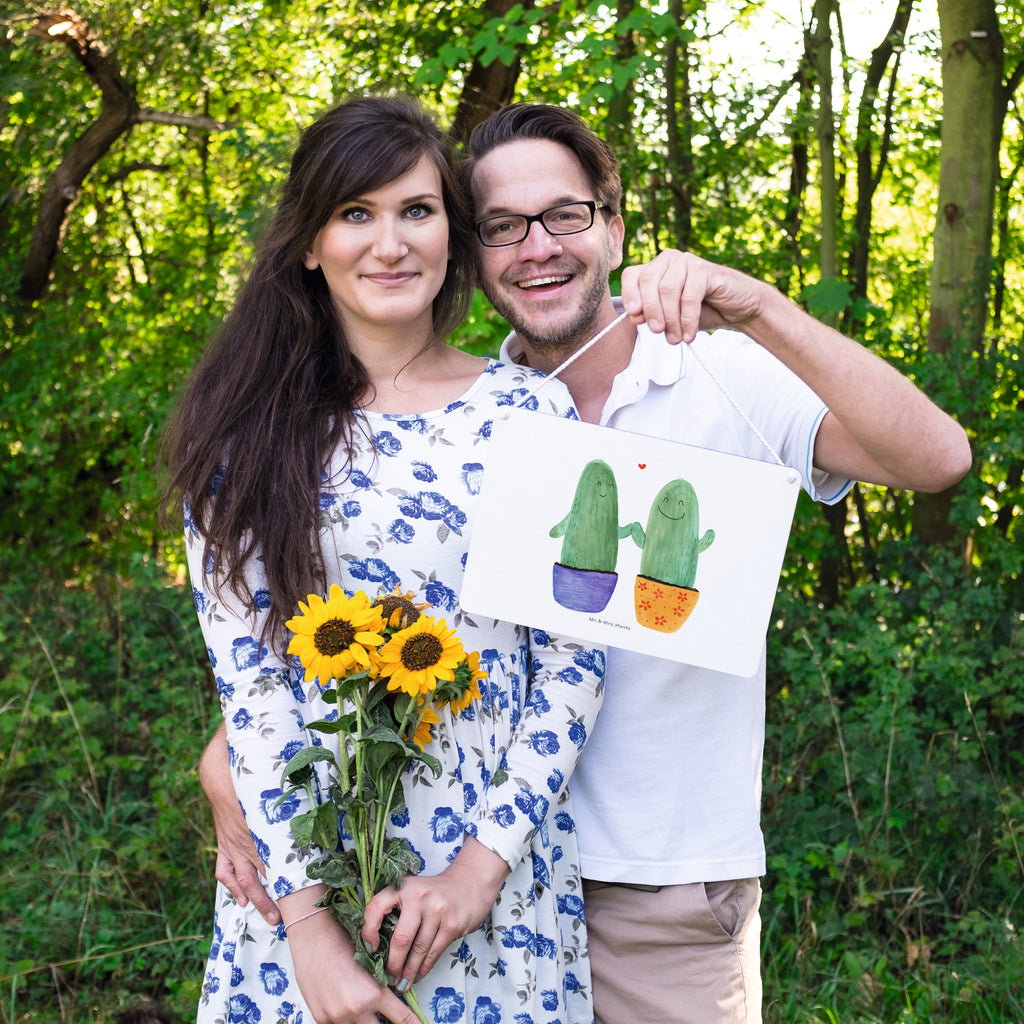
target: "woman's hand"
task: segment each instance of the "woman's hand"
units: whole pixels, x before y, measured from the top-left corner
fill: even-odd
[[[445,871],[435,876],[411,876],[404,881],[400,890],[386,889],[374,896],[365,910],[362,937],[374,950],[379,945],[379,927],[387,913],[396,908],[401,912],[391,940],[386,969],[388,976],[396,979],[396,987],[403,993],[414,982],[429,973],[447,947],[455,940],[476,930],[487,917],[510,870],[509,865],[499,856],[468,835],[458,855]]]
[[[353,958],[353,945],[343,928],[325,911],[305,917],[320,887],[315,887],[282,899],[281,905],[286,923],[293,922],[286,930],[295,970],[296,981],[316,1024],[378,1024],[381,1018],[396,1024],[421,1024],[416,1015],[395,993],[377,983]]]

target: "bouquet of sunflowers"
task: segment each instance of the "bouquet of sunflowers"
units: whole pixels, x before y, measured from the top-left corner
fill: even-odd
[[[421,613],[429,606],[417,603],[399,587],[372,600],[362,590],[347,598],[340,586],[334,584],[326,601],[317,594],[298,604],[302,612],[285,624],[295,634],[287,650],[302,662],[307,683],[317,679],[324,701],[338,706],[337,718],[309,723],[308,728],[327,734],[341,734],[338,755],[321,745],[303,748],[284,766],[282,800],[297,791],[308,794],[311,809],[291,819],[292,834],[299,845],[327,851],[307,867],[307,874],[328,887],[316,905],[327,907],[353,938],[357,961],[383,985],[390,935],[398,916],[394,910],[384,921],[377,951],[369,950],[359,937],[365,906],[382,887],[399,888],[406,875],[418,869],[419,861],[406,840],[386,835],[388,819],[405,808],[401,777],[412,761],[422,761],[439,776],[441,765],[428,751],[439,710],[447,704],[456,716],[481,697],[477,681],[487,676],[480,670],[478,653],[468,653],[445,621]],[[329,801],[318,805],[313,786],[313,763],[329,762],[332,778]],[[352,836],[352,849],[340,850],[339,833]],[[412,1008],[422,1017],[411,991],[404,995]]]

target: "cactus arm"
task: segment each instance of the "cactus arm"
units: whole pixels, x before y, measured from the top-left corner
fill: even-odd
[[[637,521],[618,528],[617,536],[620,540],[631,536],[635,537],[637,529],[640,531],[641,537],[640,545],[642,546],[642,542],[643,530],[641,526]]]
[[[712,529],[708,529],[698,542],[698,550],[703,553],[711,545],[715,538],[715,531]]]
[[[571,516],[571,513],[565,517],[549,531],[549,536],[553,538],[561,537],[565,534],[567,526]]]

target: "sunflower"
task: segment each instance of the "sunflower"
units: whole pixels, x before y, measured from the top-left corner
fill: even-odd
[[[489,672],[480,669],[479,652],[470,652],[466,654],[464,671],[468,670],[468,679],[465,690],[461,696],[450,701],[450,707],[453,715],[457,715],[466,710],[473,701],[481,699],[481,693],[477,681],[487,678]]]
[[[396,633],[380,650],[379,655],[381,676],[389,676],[388,690],[399,690],[414,696],[431,692],[439,680],[453,680],[455,668],[465,656],[463,645],[443,619],[438,620],[422,614],[413,625]]]
[[[384,642],[382,632],[384,625],[380,610],[372,607],[366,594],[360,591],[351,598],[347,597],[339,585],[335,584],[330,587],[330,597],[326,602],[318,595],[308,595],[308,606],[300,601],[301,614],[287,621],[285,625],[296,634],[289,644],[288,653],[297,655],[305,669],[305,682],[311,682],[318,677],[324,686],[330,678],[341,679],[354,669],[369,668],[371,663],[368,650]]]
[[[422,701],[426,698],[421,698],[419,705],[422,716],[411,741],[422,750],[431,742],[432,738],[431,726],[440,721],[440,717],[433,706],[428,704],[424,709]]]
[[[373,602],[373,606],[381,609],[384,621],[389,626],[404,629],[412,625],[418,618],[421,611],[429,607],[428,603],[416,603],[414,591],[403,592],[399,583],[389,593],[379,595]]]

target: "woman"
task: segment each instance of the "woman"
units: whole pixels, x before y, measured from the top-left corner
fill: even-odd
[[[198,1020],[340,1024],[414,1020],[400,999],[355,965],[347,933],[313,904],[324,889],[304,875],[312,855],[293,844],[287,818],[305,807],[278,808],[281,767],[295,749],[312,741],[304,726],[329,710],[285,652],[285,623],[305,596],[339,582],[346,591],[401,588],[434,605],[488,670],[481,709],[471,718],[443,714],[428,752],[442,760],[442,776],[405,775],[406,814],[394,827],[424,859],[423,873],[402,886],[399,926],[413,948],[406,962],[389,963],[401,991],[415,978],[417,1000],[431,1021],[580,1022],[592,1020],[576,852],[565,786],[600,703],[604,653],[504,622],[478,623],[463,614],[457,602],[492,419],[528,393],[532,373],[466,354],[443,343],[466,312],[471,290],[470,226],[447,149],[434,123],[411,101],[370,97],[341,104],[302,135],[277,212],[238,300],[190,382],[169,434],[170,491],[186,499],[186,537],[197,606],[217,678],[231,749],[235,786],[284,920],[274,929],[222,888]],[[554,382],[544,388],[543,411],[575,417],[567,392]],[[515,781],[496,795],[489,782],[499,768]]]

